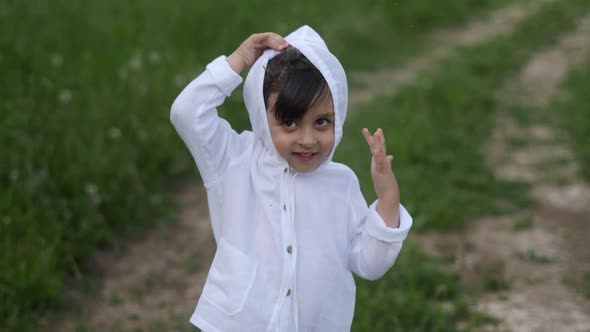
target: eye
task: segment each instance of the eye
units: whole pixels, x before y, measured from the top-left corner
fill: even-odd
[[[329,119],[325,118],[321,118],[317,120],[316,119],[315,124],[318,126],[323,127],[327,126],[332,122]]]
[[[291,120],[287,120],[282,123],[282,126],[287,129],[292,129],[296,127],[296,123],[295,122]]]

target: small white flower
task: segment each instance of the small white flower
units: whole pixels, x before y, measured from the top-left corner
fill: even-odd
[[[129,69],[131,69],[133,71],[139,71],[142,67],[143,63],[141,53],[138,51],[136,51],[131,57],[129,63]]]
[[[96,184],[91,183],[87,184],[86,183],[85,191],[86,189],[86,194],[87,194],[94,205],[97,205],[101,202],[101,198],[99,194],[99,190]]]
[[[155,50],[151,50],[148,55],[148,57],[149,61],[153,64],[157,64],[160,63],[161,58],[160,54],[156,51]]]
[[[51,64],[56,67],[60,67],[62,65],[63,61],[62,55],[55,53],[51,55]]]
[[[109,129],[109,134],[112,139],[116,139],[120,138],[121,134],[121,130],[119,128],[113,127]]]
[[[59,101],[63,104],[67,104],[71,101],[72,97],[72,93],[70,89],[64,88],[59,93],[59,97],[58,95]]]
[[[19,174],[18,170],[12,170],[10,173],[10,180],[14,182],[18,180],[19,176]]]
[[[98,188],[96,185],[96,184],[91,183],[87,183],[85,188],[87,195],[92,196],[97,194],[98,192]]]

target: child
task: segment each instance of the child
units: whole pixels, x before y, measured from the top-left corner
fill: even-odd
[[[371,280],[381,277],[393,264],[412,224],[411,217],[399,202],[398,186],[391,168],[392,156],[386,155],[383,133],[380,129],[372,136],[366,128],[363,133],[372,153],[371,175],[379,199],[369,208],[361,193],[357,177],[348,167],[331,161],[336,146],[341,138],[347,107],[347,84],[344,70],[317,33],[308,26],[303,26],[284,39],[273,33],[253,34],[230,57],[221,56],[210,63],[205,71],[185,88],[172,105],[171,120],[195,159],[207,191],[210,214],[217,250],[201,296],[190,322],[207,332],[224,331],[349,331],[354,313],[355,285],[352,273]],[[218,117],[216,109],[242,81],[239,73],[251,65],[244,87],[244,98],[253,130],[237,134],[225,120]]]

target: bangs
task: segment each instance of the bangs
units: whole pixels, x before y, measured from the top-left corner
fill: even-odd
[[[331,94],[327,83],[320,71],[298,50],[291,46],[289,48],[269,61],[265,75],[263,91],[265,103],[267,110],[273,112],[276,119],[282,122],[298,120],[302,118],[307,111],[318,103],[323,101],[327,98],[331,98]],[[270,95],[276,93],[276,101],[272,108],[268,110],[268,102]]]
[[[286,81],[281,90],[277,91],[277,96],[275,104],[272,110],[276,119],[282,122],[287,121],[299,120],[304,116],[305,112],[326,98],[330,96],[328,87],[322,75],[317,70],[317,73],[309,72],[295,72],[289,73],[289,77]]]

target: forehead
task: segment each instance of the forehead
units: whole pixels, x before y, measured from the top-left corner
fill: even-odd
[[[330,94],[326,94],[325,96],[319,97],[322,99],[317,100],[307,111],[304,115],[304,118],[308,116],[314,117],[319,116],[334,116],[334,108],[332,99]]]

